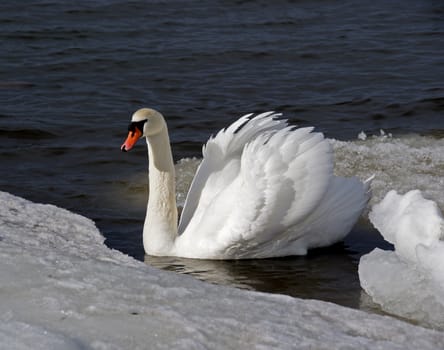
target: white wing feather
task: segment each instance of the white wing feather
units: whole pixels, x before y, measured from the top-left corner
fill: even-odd
[[[307,248],[316,246],[317,242],[341,239],[351,228],[349,221],[353,225],[368,200],[364,186],[359,180],[335,178],[333,174],[333,159],[331,147],[322,134],[312,132],[313,128],[290,128],[285,120],[273,119],[280,115],[267,112],[250,119],[251,115],[246,115],[208,141],[203,153],[204,157],[190,188],[179,225],[179,237],[175,244],[181,256],[207,258],[255,258],[306,253]],[[333,227],[331,232],[318,232],[328,229],[327,224]]]
[[[196,173],[189,190],[180,219],[178,230],[179,234],[183,233],[194,214],[198,204],[202,207],[201,199],[201,194],[204,187],[212,185],[212,187],[207,187],[206,192],[209,200],[217,193],[233,180],[233,176],[237,176],[237,173],[229,167],[230,160],[234,160],[239,159],[245,145],[251,140],[263,132],[277,130],[287,126],[286,120],[279,120],[273,119],[281,115],[271,112],[267,112],[258,115],[252,120],[248,119],[253,115],[251,114],[245,115],[232,124],[226,129],[221,129],[215,137],[211,137],[203,148],[203,159]],[[213,182],[208,183],[208,179],[211,175]],[[245,124],[249,124],[247,128]]]

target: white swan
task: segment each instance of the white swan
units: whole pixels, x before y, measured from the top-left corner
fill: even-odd
[[[177,211],[175,197],[175,172],[166,122],[160,113],[152,109],[143,108],[133,114],[127,139],[121,147],[122,151],[129,151],[140,137],[145,137],[148,145],[149,167],[149,198],[143,232],[143,243],[145,251],[148,255],[212,259],[233,259],[274,257],[305,254],[309,248],[325,246],[337,242],[346,236],[359,217],[369,198],[369,181],[362,182],[356,178],[342,178],[333,175],[333,158],[331,146],[321,133],[312,132],[313,128],[296,128],[288,125],[286,120],[276,118],[281,115],[270,112],[257,115],[245,115],[215,136],[210,138],[203,150],[203,159],[192,182],[177,228]]]

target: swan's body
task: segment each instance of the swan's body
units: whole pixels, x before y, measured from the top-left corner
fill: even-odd
[[[143,233],[144,250],[147,254],[161,256],[178,256],[192,258],[223,259],[262,258],[305,254],[307,249],[329,245],[344,238],[358,219],[369,198],[369,183],[354,179],[333,176],[333,158],[331,146],[321,133],[312,132],[313,128],[295,128],[288,125],[286,121],[275,119],[278,115],[271,112],[254,116],[246,115],[210,139],[203,150],[203,158],[192,183],[177,228],[177,213],[175,197],[175,174],[167,127],[162,114],[150,109],[141,109],[133,115],[128,138],[122,146],[123,151],[130,150],[139,137],[146,137],[149,156],[149,199]]]

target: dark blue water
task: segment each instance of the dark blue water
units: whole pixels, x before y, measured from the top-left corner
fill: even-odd
[[[130,156],[121,154],[119,150],[131,113],[145,105],[159,110],[167,117],[175,159],[200,155],[201,144],[212,134],[246,112],[277,110],[298,125],[314,125],[328,136],[340,139],[353,139],[362,129],[371,134],[381,129],[398,134],[413,133],[444,136],[444,5],[442,1],[211,1],[124,1],[100,0],[84,2],[31,0],[22,2],[3,0],[0,4],[0,189],[37,201],[56,204],[92,218],[107,238],[107,244],[143,260],[141,232],[146,200],[146,151],[141,146]],[[357,258],[371,246],[363,248],[352,240],[342,248],[342,255],[351,267],[346,279],[358,291],[356,272]],[[309,266],[299,260],[290,260],[285,266]],[[284,285],[279,291],[299,296],[297,289],[289,293]],[[332,288],[330,296],[342,290],[325,283]]]

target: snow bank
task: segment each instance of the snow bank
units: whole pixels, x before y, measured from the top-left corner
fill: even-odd
[[[289,297],[237,290],[232,288],[212,285],[197,281],[192,278],[154,269],[104,246],[102,237],[90,220],[53,206],[37,204],[0,192],[0,343],[2,348],[25,349],[227,349],[267,348],[332,349],[435,349],[444,347],[444,333],[414,326],[392,318],[373,315],[324,302],[302,300]]]
[[[0,322],[0,347],[3,349],[25,350],[29,349],[42,350],[78,350],[83,349],[81,344],[61,334],[53,333],[44,328],[20,322],[11,321],[9,322]]]
[[[361,285],[366,292],[386,311],[439,328],[444,329],[444,219],[436,203],[423,197],[420,191],[416,190],[400,195],[391,190],[382,201],[373,207],[369,217],[374,226],[379,230],[386,240],[394,244],[395,251],[383,251],[377,248],[369,254],[362,257],[359,266],[359,274]]]

